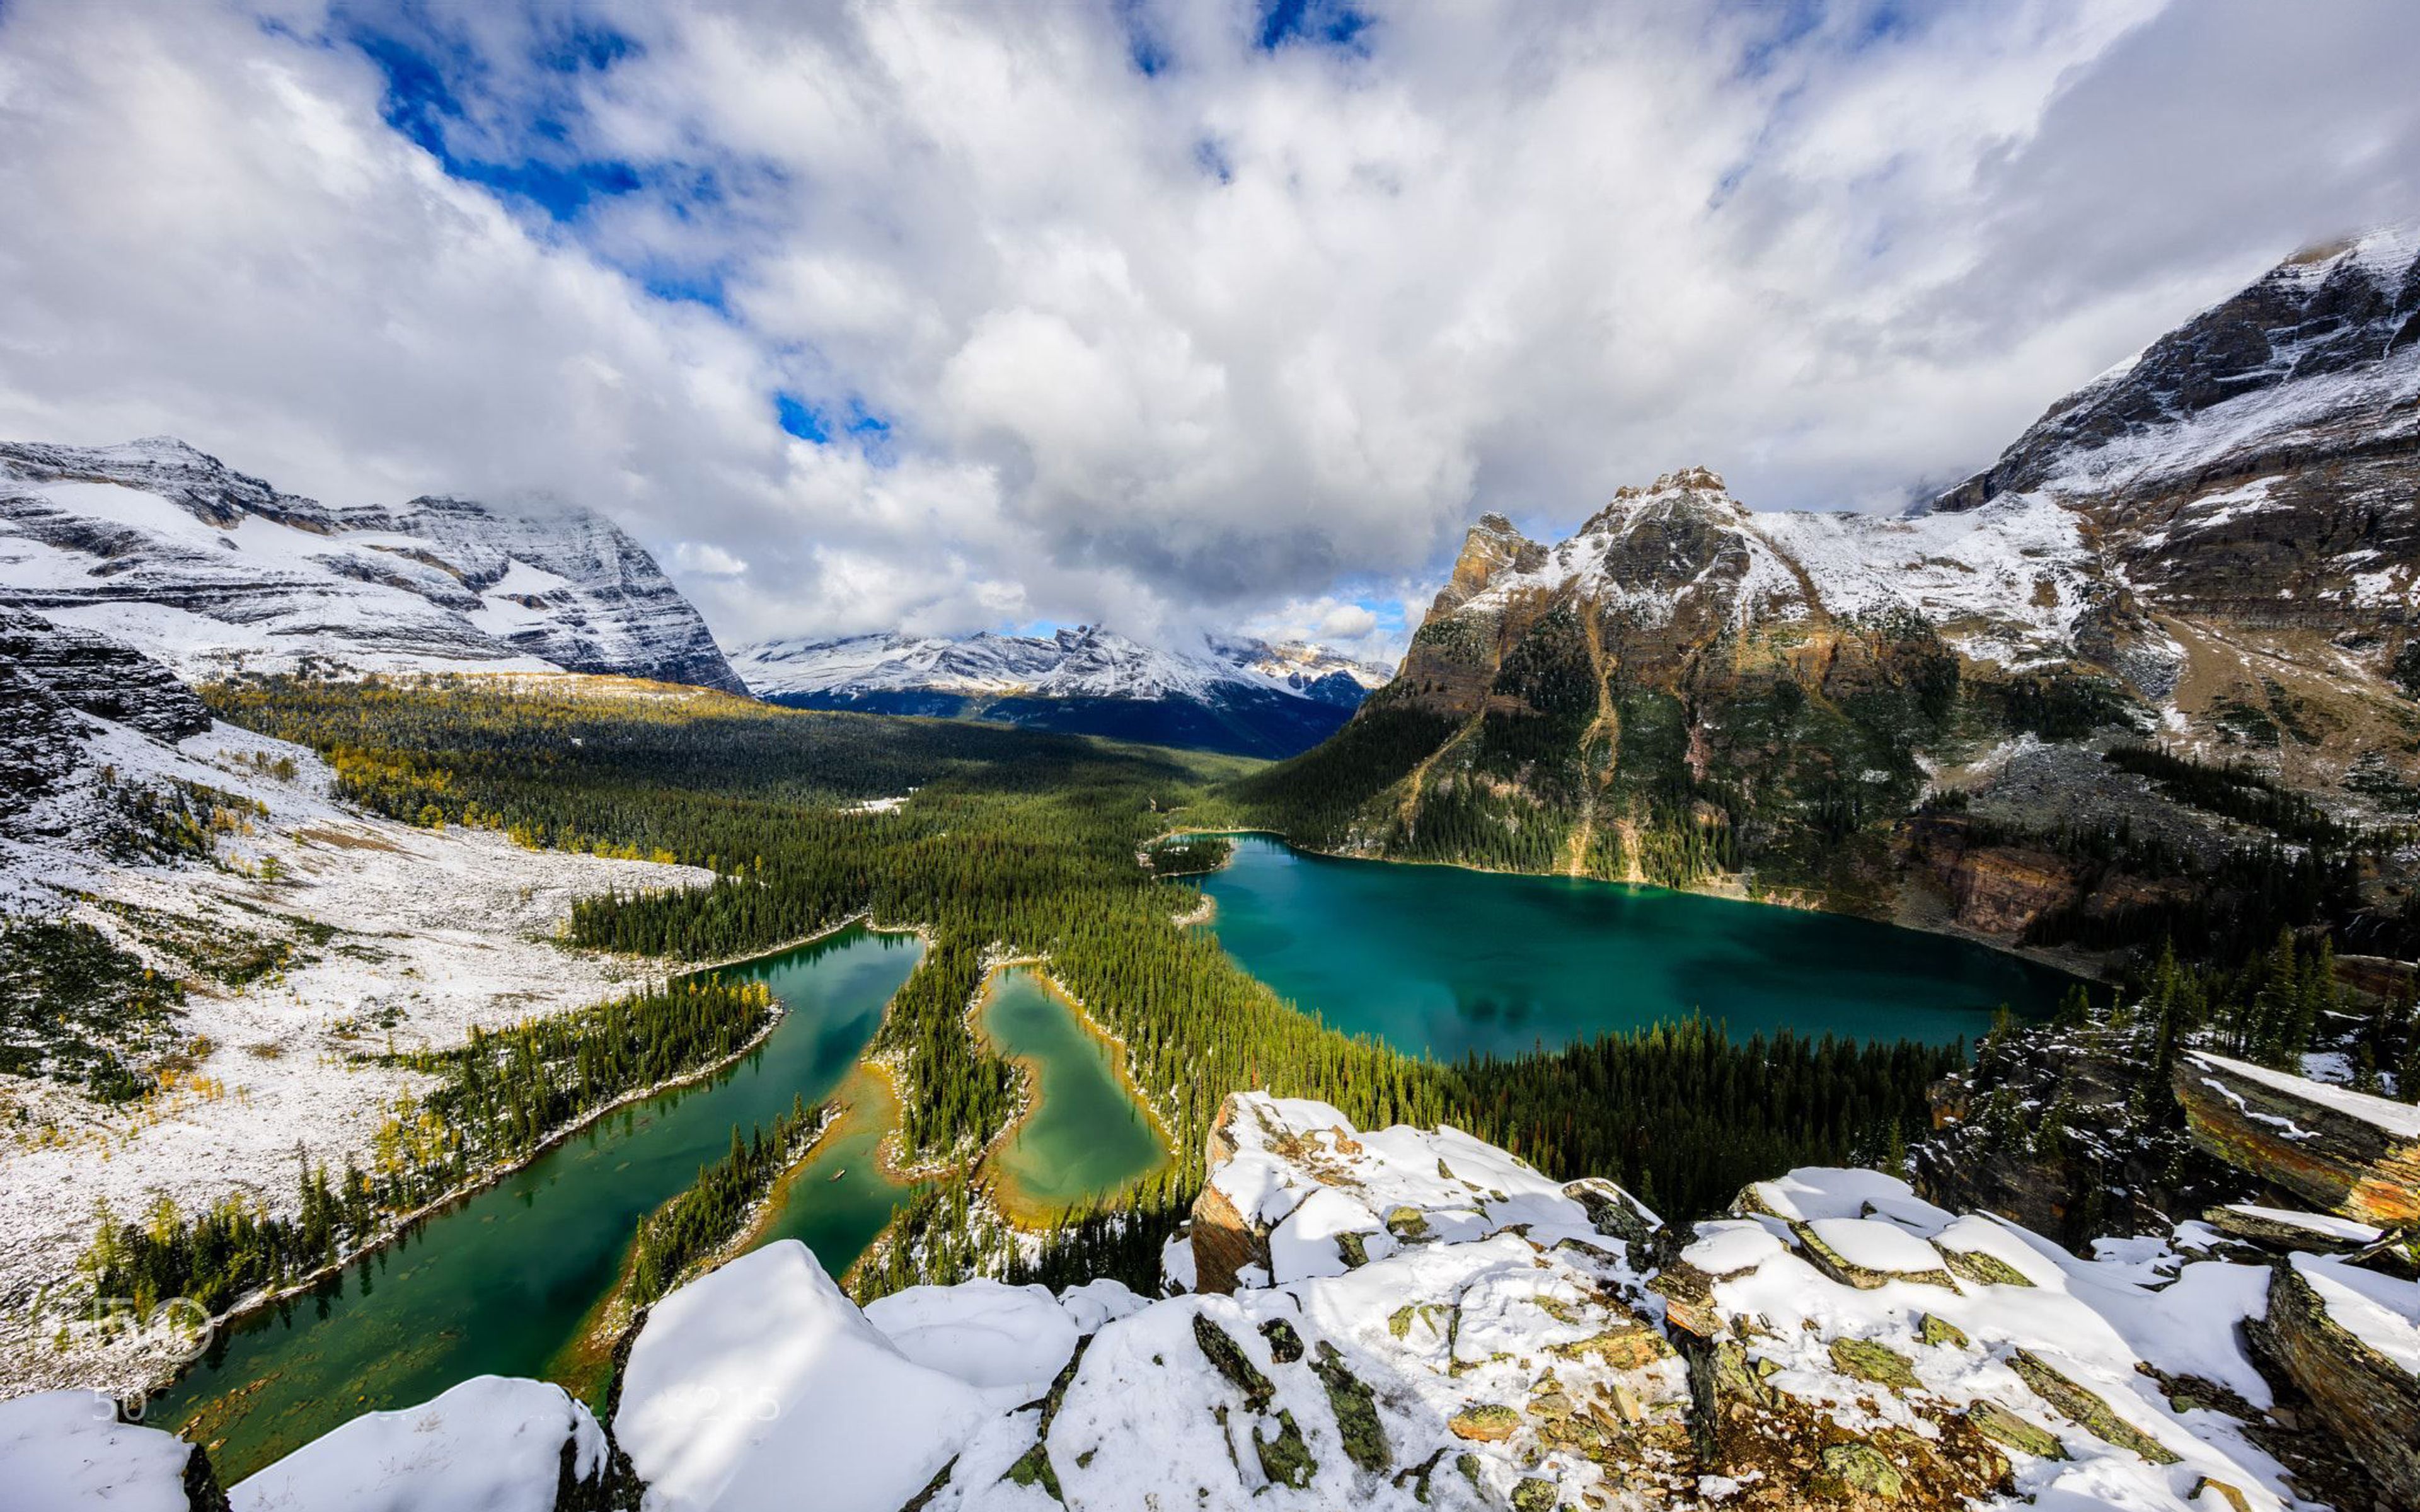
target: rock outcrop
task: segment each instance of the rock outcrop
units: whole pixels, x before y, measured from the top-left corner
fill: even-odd
[[[2344,1218],[2383,1227],[2420,1227],[2420,1109],[2199,1051],[2180,1057],[2173,1082],[2195,1142],[2229,1165]]]
[[[45,688],[62,702],[93,715],[131,726],[162,740],[175,741],[209,729],[212,719],[198,699],[163,666],[126,645],[93,632],[51,623],[38,614],[0,608],[0,665]]]
[[[573,506],[519,513],[456,498],[421,498],[400,506],[337,509],[280,491],[169,437],[102,449],[0,443],[0,534],[12,544],[0,557],[0,601],[113,636],[197,680],[245,671],[563,670],[637,676],[744,692],[701,619],[639,545],[604,518]]]
[[[2420,1287],[2302,1252],[2271,1268],[2223,1257],[2220,1237],[2189,1224],[2087,1260],[2007,1221],[1951,1213],[1878,1171],[1804,1168],[1749,1186],[1724,1215],[1679,1235],[1612,1182],[1556,1180],[1452,1129],[1357,1130],[1331,1105],[1250,1093],[1229,1098],[1212,1135],[1210,1184],[1189,1242],[1171,1251],[1172,1280],[1219,1264],[1205,1217],[1241,1214],[1250,1259],[1224,1267],[1230,1290],[1142,1298],[1109,1280],[1060,1291],[985,1281],[909,1288],[858,1309],[795,1241],[747,1254],[656,1304],[629,1351],[608,1439],[554,1386],[482,1379],[415,1411],[365,1417],[234,1489],[237,1507],[530,1505],[571,1512],[604,1495],[662,1512],[890,1512],[1387,1509],[1947,1512],[2036,1504],[2141,1511],[2409,1504]],[[0,1484],[41,1454],[19,1442],[0,1450]],[[2319,1452],[2349,1443],[2367,1471]]]
[[[381,1512],[454,1512],[467,1508],[528,1508],[535,1512],[605,1512],[617,1505],[615,1477],[606,1436],[588,1409],[552,1383],[484,1376],[462,1382],[418,1408],[363,1414],[234,1487],[228,1495],[235,1512],[325,1512],[374,1508]]]
[[[2275,1271],[2265,1315],[2250,1334],[2260,1353],[2306,1395],[2316,1417],[2354,1448],[2392,1506],[2420,1506],[2420,1284],[2385,1277],[2312,1255],[2297,1254]]]

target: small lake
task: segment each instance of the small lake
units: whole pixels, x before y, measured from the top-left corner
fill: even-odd
[[[1039,1084],[1040,1100],[990,1158],[1001,1177],[1000,1198],[1022,1221],[1047,1221],[1052,1213],[1125,1186],[1156,1169],[1167,1153],[1158,1133],[1127,1088],[1111,1046],[1085,1026],[1074,1010],[1027,967],[1010,967],[995,976],[978,1022],[995,1053],[1019,1062]]]
[[[504,1179],[419,1226],[408,1241],[359,1262],[330,1287],[240,1325],[150,1408],[146,1419],[209,1444],[221,1478],[230,1484],[359,1413],[417,1404],[478,1373],[547,1377],[577,1339],[593,1307],[612,1288],[638,1219],[687,1187],[728,1149],[732,1132],[769,1123],[801,1096],[812,1105],[838,1088],[879,1026],[886,1006],[923,954],[916,936],[851,927],[811,944],[729,969],[728,975],[762,980],[789,1011],[763,1044],[724,1072],[611,1113]],[[879,1132],[852,1119],[799,1171],[768,1236],[801,1238],[835,1276],[857,1257],[909,1194],[880,1177],[871,1153]]]
[[[2001,1003],[2023,1017],[2049,1014],[2074,978],[1978,944],[1854,918],[1626,885],[1310,856],[1264,836],[1235,836],[1233,860],[1217,873],[1189,878],[1217,903],[1211,928],[1237,964],[1297,1006],[1344,1032],[1374,1034],[1406,1052],[1453,1060],[1472,1052],[1509,1055],[1704,1013],[1742,1041],[1761,1031],[1943,1042],[1982,1034]]]

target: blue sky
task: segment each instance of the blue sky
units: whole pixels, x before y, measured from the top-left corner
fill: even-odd
[[[1980,466],[2057,395],[2306,240],[2420,212],[2420,11],[2379,0],[2289,10],[2247,0],[2027,0],[1993,8],[1869,0],[1616,6],[1394,0],[1082,0],[1035,8],[917,0],[839,8],[206,0],[147,8],[13,0],[0,8],[0,196],[44,211],[0,224],[12,320],[0,337],[0,434],[87,442],[170,431],[295,490],[356,501],[430,491],[570,497],[613,515],[659,552],[725,639],[1106,622],[1145,636],[1246,627],[1386,654],[1402,643],[1471,518],[1494,508],[1543,537],[1568,531],[1620,486],[1702,463],[1753,507],[1896,508]]]

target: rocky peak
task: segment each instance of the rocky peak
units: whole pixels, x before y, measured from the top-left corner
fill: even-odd
[[[1523,535],[1505,516],[1492,512],[1482,515],[1468,532],[1446,586],[1438,593],[1430,616],[1448,612],[1485,590],[1499,572],[1532,570],[1544,558],[1545,548]]]
[[[61,482],[112,484],[169,499],[209,525],[232,528],[249,514],[286,521],[302,520],[324,523],[324,512],[313,500],[281,494],[264,480],[241,473],[173,436],[154,436],[111,446],[88,448],[28,442],[0,442],[0,479],[38,484]]]

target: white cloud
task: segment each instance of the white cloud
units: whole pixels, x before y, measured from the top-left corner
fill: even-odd
[[[550,72],[531,46],[566,24],[552,8],[436,11],[480,61],[455,75],[457,151],[628,161],[649,184],[563,224],[458,177],[380,117],[388,85],[343,22],[287,0],[273,27],[240,4],[137,8],[12,0],[0,19],[0,435],[89,442],[170,430],[287,486],[341,499],[548,490],[603,508],[656,548],[726,640],[899,626],[933,632],[1045,618],[1128,627],[1267,625],[1391,656],[1404,630],[1339,584],[1381,582],[1416,624],[1427,580],[1481,509],[1503,509],[1539,534],[1568,529],[1621,484],[1703,461],[1754,505],[1882,506],[1979,466],[2055,397],[2311,236],[2420,210],[2420,12],[2383,1],[2287,9],[2246,0],[2045,0],[1999,7],[1616,8],[1373,3],[1357,49],[1258,48],[1247,0],[1005,8],[918,1],[790,12],[747,5],[611,11],[635,44],[608,64]],[[730,313],[649,296],[630,271],[661,267],[712,274]],[[816,407],[832,444],[795,441],[774,424],[777,389]],[[1140,72],[1126,20],[1148,31],[1170,66]],[[845,426],[863,412],[890,425],[868,450]]]

